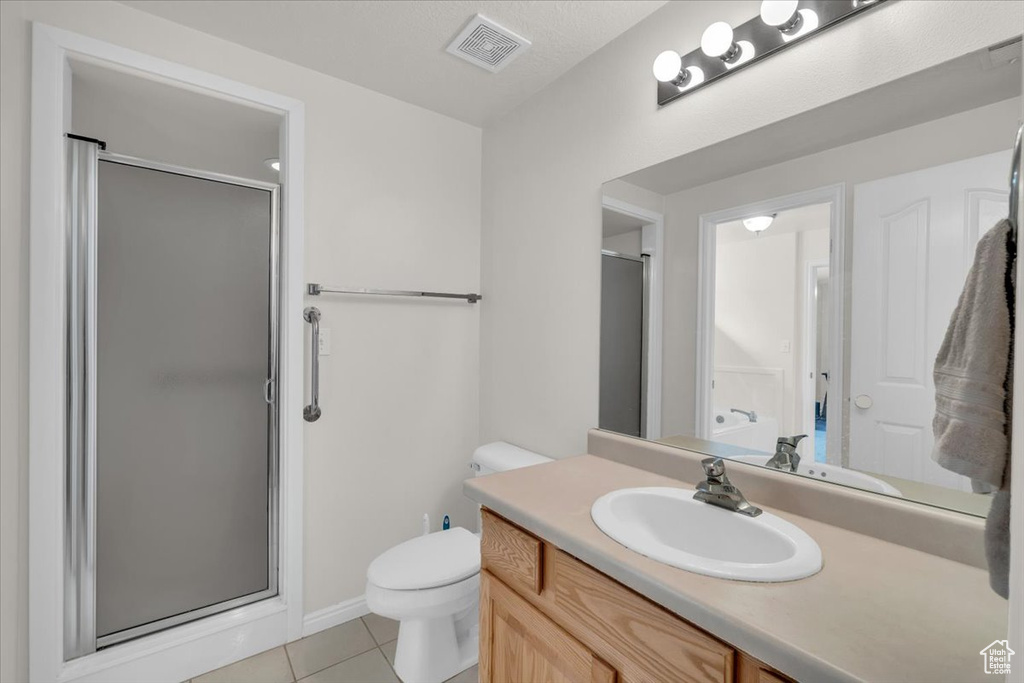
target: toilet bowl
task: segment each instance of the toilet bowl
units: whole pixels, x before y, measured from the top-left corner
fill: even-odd
[[[479,537],[464,528],[458,527],[413,539],[388,550],[372,562],[367,573],[366,601],[370,611],[401,622],[394,665],[397,674],[406,683],[427,683],[443,681],[476,663],[478,642],[477,614],[480,562]]]
[[[371,563],[367,571],[366,601],[370,611],[400,622],[394,669],[404,683],[440,683],[477,663],[479,635],[478,612],[479,601],[480,543],[479,536],[461,526],[408,540],[384,552]],[[550,458],[501,442],[479,447],[474,453],[472,467],[478,476],[548,462]]]

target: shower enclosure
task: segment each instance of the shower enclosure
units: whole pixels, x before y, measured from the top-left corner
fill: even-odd
[[[69,137],[67,141],[66,292],[66,374],[64,656],[68,660],[116,643],[274,596],[278,589],[278,458],[279,242],[277,185],[144,161],[105,152],[97,142]]]

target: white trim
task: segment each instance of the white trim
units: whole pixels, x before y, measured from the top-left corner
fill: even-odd
[[[303,354],[302,308],[304,276],[304,105],[300,101],[54,27],[33,22],[31,103],[29,445],[29,662],[32,681],[119,680],[180,681],[301,636],[303,627],[302,547],[303,531],[303,435],[301,423]],[[70,120],[70,72],[68,58],[98,61],[104,66],[281,114],[282,177],[281,250],[280,477],[280,523],[279,596],[109,648],[65,664],[62,655],[63,426],[64,382],[63,338],[64,314],[63,274],[64,152],[63,136]]]
[[[1011,493],[1010,514],[1009,602],[1007,636],[1010,642],[1019,645],[1024,642],[1024,513],[1024,436],[1024,401],[1016,400],[1012,407],[1012,426],[1010,462],[1010,489]],[[1016,334],[1014,340],[1014,356],[1013,377],[1015,386],[1024,386],[1024,334]],[[1024,278],[1016,277],[1015,320],[1024,320]],[[1017,226],[1024,224],[1024,204],[1018,206]],[[1020,663],[1024,656],[1023,651],[1018,660],[1018,673],[1024,668]],[[1012,674],[1007,673],[1006,683],[1014,683]],[[1018,169],[1024,168],[1024,161]]]
[[[716,241],[714,231],[718,224],[756,215],[770,214],[813,204],[830,203],[830,217],[830,279],[836,286],[830,288],[832,296],[831,305],[830,356],[841,361],[833,364],[833,371],[830,375],[830,396],[834,397],[832,410],[838,410],[841,418],[846,404],[843,353],[843,332],[845,325],[845,182],[827,186],[701,215],[699,221],[698,248],[698,309],[696,335],[695,434],[697,438],[710,439],[713,404],[712,384],[714,369],[714,341],[715,321],[714,310]],[[830,463],[837,464],[841,455],[843,419],[835,419],[828,422],[826,440]]]
[[[306,637],[327,629],[366,615],[370,613],[366,600],[365,595],[356,597],[316,611],[306,615],[303,621],[302,637]]]
[[[803,306],[803,325],[804,329],[802,355],[801,378],[802,387],[801,392],[801,419],[804,431],[813,444],[816,424],[814,406],[816,397],[817,375],[817,306],[816,291],[818,270],[829,266],[828,260],[806,260]]]
[[[607,196],[602,196],[602,208],[643,221],[641,237],[641,252],[650,256],[649,300],[647,362],[647,395],[646,400],[647,414],[646,439],[655,440],[661,438],[662,404],[663,326],[664,274],[664,219],[663,214]]]

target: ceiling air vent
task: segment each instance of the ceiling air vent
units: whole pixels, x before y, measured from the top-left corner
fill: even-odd
[[[478,14],[472,19],[447,48],[448,52],[493,73],[498,72],[531,46],[531,42]]]

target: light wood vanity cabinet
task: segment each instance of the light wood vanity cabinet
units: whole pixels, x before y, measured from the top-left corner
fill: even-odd
[[[792,680],[761,662],[731,647],[585,564],[485,509],[481,545],[482,559],[480,621],[480,683],[645,683],[649,682],[740,683],[785,683]]]
[[[488,671],[481,678],[489,681],[571,683],[616,683],[616,672],[587,648],[489,573],[483,572],[481,578],[481,624],[487,624],[481,630],[482,643],[485,637],[491,647],[481,647],[481,671]]]

